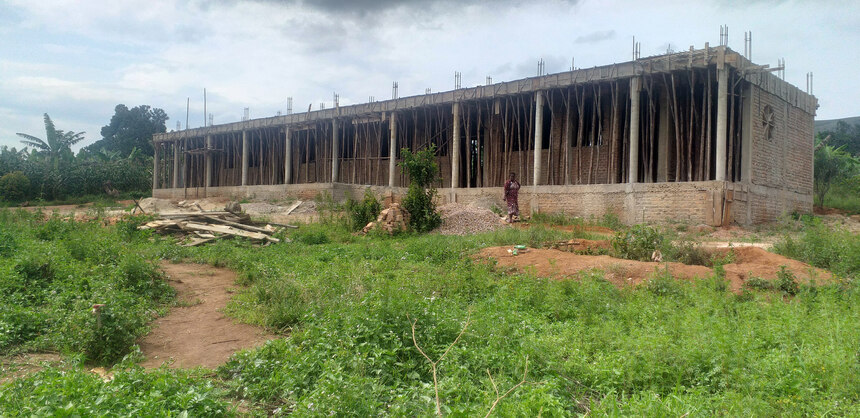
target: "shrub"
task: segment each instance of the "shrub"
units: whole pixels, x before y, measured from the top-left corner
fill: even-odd
[[[362,228],[370,222],[375,221],[382,209],[382,205],[368,187],[365,191],[363,200],[359,202],[348,198],[345,206],[350,220],[352,230],[358,230]]]
[[[617,257],[634,260],[645,261],[650,261],[652,255],[655,249],[662,248],[665,240],[662,234],[655,228],[645,225],[638,224],[618,233],[611,240],[613,251]]]
[[[752,276],[745,282],[745,286],[753,289],[766,290],[772,290],[774,287],[773,283],[765,279],[758,277]]]
[[[28,194],[31,183],[28,177],[20,171],[16,171],[5,174],[0,179],[0,199],[11,201],[16,201],[24,198]]]
[[[777,273],[778,278],[776,284],[776,288],[785,293],[792,296],[797,294],[799,290],[799,286],[793,273],[787,269],[786,265],[782,265]]]
[[[435,160],[435,144],[428,148],[413,154],[408,148],[401,149],[402,161],[400,165],[410,178],[410,184],[407,194],[403,200],[403,206],[410,215],[410,228],[418,232],[427,232],[436,228],[441,224],[441,216],[437,213],[434,201],[436,190],[431,184],[437,179],[438,166]]]

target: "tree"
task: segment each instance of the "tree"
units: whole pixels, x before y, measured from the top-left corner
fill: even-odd
[[[413,153],[407,148],[401,149],[402,161],[399,166],[407,173],[410,180],[410,184],[406,195],[403,200],[403,206],[410,215],[409,223],[411,228],[418,232],[428,232],[441,225],[441,216],[437,213],[434,201],[436,190],[432,185],[438,175],[438,167],[435,157],[436,147],[432,144],[429,148]]]
[[[834,147],[829,145],[816,148],[814,156],[814,191],[818,200],[820,207],[824,206],[825,198],[832,185],[837,182],[846,180],[852,177],[860,165],[860,161],[843,150],[844,146],[838,147]]]
[[[827,144],[837,148],[843,147],[844,151],[856,157],[860,157],[860,124],[850,124],[841,120],[837,122],[836,129],[832,131],[824,131],[818,134],[820,138],[832,137]]]
[[[73,157],[70,147],[84,139],[84,132],[63,131],[56,128],[53,122],[46,112],[44,115],[44,121],[46,133],[46,140],[24,133],[17,133],[17,135],[25,139],[20,141],[28,146],[33,147],[37,152],[48,156],[49,162],[53,170],[57,171],[60,158],[66,158]]]
[[[124,157],[129,155],[136,148],[145,155],[152,156],[154,151],[151,141],[153,134],[166,132],[166,122],[168,118],[167,114],[160,108],[152,108],[147,105],[141,105],[130,109],[122,103],[115,107],[115,113],[110,120],[110,124],[101,128],[102,139],[86,147],[86,151],[108,151],[117,152]]]

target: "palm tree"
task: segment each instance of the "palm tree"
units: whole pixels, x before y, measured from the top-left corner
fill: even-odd
[[[24,133],[17,133],[17,135],[25,139],[20,141],[27,146],[31,146],[38,152],[47,154],[54,170],[58,170],[58,163],[61,156],[71,154],[71,146],[83,140],[85,132],[78,132],[58,130],[47,113],[44,113],[44,121],[46,133],[46,140]]]

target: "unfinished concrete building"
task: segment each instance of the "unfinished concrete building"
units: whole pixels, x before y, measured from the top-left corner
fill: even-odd
[[[401,148],[417,150],[435,143],[439,168],[439,202],[496,201],[502,207],[502,187],[510,171],[517,173],[521,183],[520,206],[523,211],[561,212],[582,216],[614,213],[624,222],[677,220],[715,225],[767,222],[786,212],[812,211],[813,121],[818,100],[724,46],[706,48],[639,59],[633,61],[456,90],[185,130],[154,135],[153,196],[165,198],[239,197],[309,199],[326,192],[336,199],[360,196],[368,186],[380,196],[402,196],[408,182],[397,163]]]

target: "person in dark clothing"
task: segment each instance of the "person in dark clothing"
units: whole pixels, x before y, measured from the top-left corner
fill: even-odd
[[[504,184],[504,199],[507,205],[508,213],[506,220],[509,224],[514,221],[514,216],[519,217],[518,198],[518,192],[521,186],[519,182],[516,179],[516,174],[512,171],[510,174],[510,179]]]

